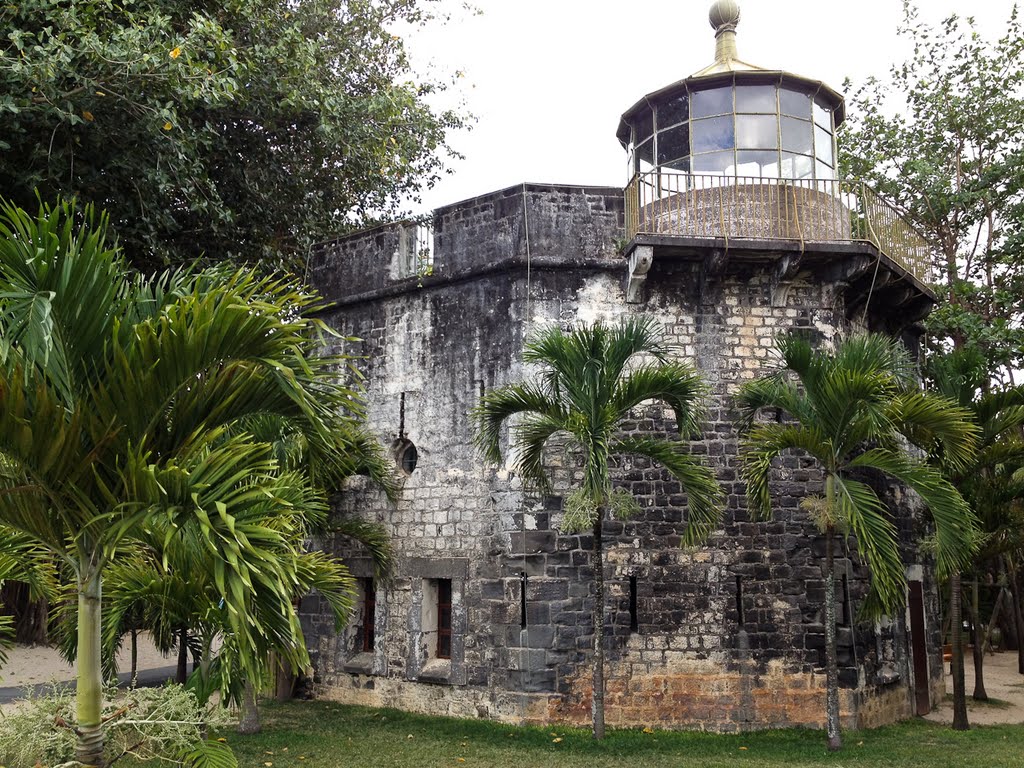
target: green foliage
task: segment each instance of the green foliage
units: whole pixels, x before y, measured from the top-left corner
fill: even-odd
[[[299,3],[271,0],[206,5],[169,0],[59,2],[55,0],[25,0],[0,7],[0,190],[24,208],[32,205],[37,188],[45,200],[62,193],[112,211],[112,227],[133,264],[146,266],[190,261],[202,255],[296,265],[310,242],[345,230],[357,222],[394,211],[399,198],[430,186],[444,168],[446,131],[464,123],[457,113],[435,109],[429,102],[447,84],[416,79],[395,30],[429,23],[438,0],[321,0]]]
[[[971,423],[970,414],[954,402],[937,395],[920,393],[910,376],[913,367],[900,343],[878,335],[856,336],[839,344],[833,354],[818,350],[798,334],[780,337],[781,368],[744,386],[737,397],[742,426],[741,459],[752,514],[762,520],[772,515],[770,483],[775,460],[793,450],[814,457],[826,477],[826,497],[809,502],[813,516],[826,528],[856,535],[858,553],[870,570],[870,592],[862,611],[871,618],[895,611],[905,600],[905,571],[898,548],[897,531],[886,508],[870,485],[856,478],[873,472],[896,479],[915,490],[927,505],[936,524],[938,568],[944,575],[963,568],[970,560],[976,518],[956,489],[936,470],[907,451],[907,439],[924,449],[941,450],[953,466],[966,467],[976,451],[977,430]],[[766,409],[783,413],[786,419],[768,422],[757,419]]]
[[[35,217],[8,204],[0,210],[0,508],[0,521],[55,557],[73,576],[78,594],[79,721],[84,737],[103,727],[99,712],[101,580],[116,562],[143,585],[173,600],[195,588],[219,608],[218,620],[237,675],[260,678],[269,646],[278,648],[295,668],[306,666],[307,654],[291,601],[319,582],[337,591],[335,609],[342,615],[352,587],[342,566],[300,553],[307,523],[326,517],[325,487],[335,488],[352,473],[367,473],[390,488],[390,474],[381,451],[360,426],[360,391],[338,381],[351,360],[322,353],[321,324],[305,316],[321,307],[320,298],[297,288],[285,277],[222,269],[142,279],[128,274],[119,252],[105,247],[105,219],[62,202],[53,208],[43,205]],[[244,427],[269,414],[287,432],[302,432],[305,472],[283,471],[272,444],[255,439]],[[47,313],[27,312],[33,295],[46,296]],[[173,579],[146,581],[146,568]]]
[[[967,347],[929,357],[926,374],[935,390],[961,405],[979,429],[979,447],[964,466],[951,465],[941,451],[934,451],[932,459],[960,491],[980,519],[984,536],[980,537],[976,562],[982,563],[1001,554],[1020,552],[1024,545],[1020,501],[1024,496],[1024,442],[1021,431],[1024,426],[1024,387],[993,387],[989,379],[986,358],[977,348]]]
[[[25,583],[28,587],[30,600],[44,599],[53,601],[59,593],[57,573],[52,559],[43,547],[36,544],[29,536],[0,524],[0,588],[7,579]],[[0,616],[0,667],[7,661],[5,650],[15,629],[12,616]]]
[[[922,22],[914,5],[905,2],[905,18],[899,32],[913,44],[914,53],[906,62],[893,66],[886,80],[871,79],[854,90],[839,145],[844,173],[867,181],[896,205],[927,239],[935,255],[939,294],[944,300],[926,322],[937,347],[972,345],[983,351],[989,369],[1007,376],[1024,365],[1024,140],[1024,39],[1016,7],[1012,11],[1003,37],[990,43],[973,30],[973,20],[950,17],[936,29]]]
[[[238,762],[227,744],[207,741],[205,734],[210,727],[223,726],[228,722],[227,710],[218,706],[202,707],[192,693],[179,686],[171,685],[159,688],[141,688],[122,691],[112,688],[105,692],[103,716],[107,724],[107,736],[104,757],[107,765],[116,760],[144,763],[153,759],[170,765],[216,768],[237,768]],[[56,686],[42,695],[29,695],[15,708],[0,717],[0,763],[11,768],[29,768],[35,765],[55,766],[78,765],[74,760],[76,718],[73,691]]]

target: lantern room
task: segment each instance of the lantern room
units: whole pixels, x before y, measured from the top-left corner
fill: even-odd
[[[709,17],[716,34],[716,59],[712,65],[679,82],[644,97],[624,113],[616,136],[628,154],[628,175],[644,174],[658,169],[678,173],[756,178],[829,180],[837,178],[835,131],[845,118],[843,97],[821,82],[782,71],[767,70],[738,60],[735,38],[740,15],[736,2],[723,0],[714,4]]]

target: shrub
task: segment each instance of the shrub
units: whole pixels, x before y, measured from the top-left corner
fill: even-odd
[[[227,744],[206,739],[206,728],[227,723],[227,712],[221,707],[202,708],[193,693],[177,684],[158,688],[138,688],[121,691],[111,687],[104,698],[103,718],[106,728],[104,765],[130,758],[142,762],[156,758],[190,768],[237,768],[237,762]],[[15,710],[0,716],[0,763],[7,768],[30,768],[39,765],[49,768],[69,768],[80,764],[73,758],[76,740],[74,691],[54,685],[44,695],[35,695],[30,690]]]

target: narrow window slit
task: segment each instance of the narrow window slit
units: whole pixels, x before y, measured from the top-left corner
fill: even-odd
[[[745,619],[743,593],[743,585],[742,576],[738,575],[735,577],[736,587],[736,603],[737,619],[739,627],[743,627],[745,623]]]
[[[524,629],[527,627],[527,585],[528,577],[525,571],[522,571],[520,575],[520,608],[521,628]]]
[[[375,644],[375,584],[373,578],[366,578],[362,580],[363,582],[363,613],[362,652],[373,652]]]
[[[845,627],[851,626],[851,621],[849,599],[849,593],[848,576],[844,573],[841,577],[842,596],[843,600],[841,619],[841,625]]]
[[[637,589],[637,576],[632,574],[629,578],[629,602],[630,630],[634,632],[638,630],[638,612]]]
[[[406,393],[401,391],[400,396],[399,432],[399,440],[403,440],[405,437],[405,420],[406,398]]]
[[[450,659],[452,647],[452,581],[448,579],[437,579],[437,635],[436,658],[441,659]]]

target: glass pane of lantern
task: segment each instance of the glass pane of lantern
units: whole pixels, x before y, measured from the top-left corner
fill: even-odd
[[[783,89],[781,89],[779,94],[781,110],[782,114],[794,116],[806,119],[810,119],[811,115],[811,98],[809,94]]]
[[[690,154],[689,141],[689,124],[684,124],[659,132],[657,138],[658,165],[684,157]]]
[[[633,134],[634,143],[641,143],[653,135],[653,114],[650,108],[645,107],[634,119],[634,136]]]
[[[730,150],[729,151],[719,152],[695,156],[690,159],[693,167],[693,173],[698,174],[711,174],[718,175],[726,173],[731,174],[734,172],[734,152]]]
[[[781,124],[782,150],[805,154],[809,154],[813,152],[812,123],[807,120],[801,120],[790,117],[782,116]]]
[[[662,167],[663,170],[668,170],[686,174],[690,171],[690,157],[684,157],[684,158],[666,163]]]
[[[779,153],[772,151],[737,151],[737,177],[766,178],[779,178]]]
[[[832,117],[831,110],[815,101],[813,105],[813,113],[815,122],[827,130],[832,131]]]
[[[773,115],[736,115],[736,145],[740,148],[763,149],[778,149],[778,118]]]
[[[637,163],[636,170],[641,173],[647,172],[653,169],[653,140],[649,140],[636,148],[636,153]]]
[[[691,116],[697,118],[733,112],[732,90],[730,87],[693,92],[691,96]]]
[[[676,125],[687,120],[689,116],[689,98],[687,93],[684,92],[659,105],[657,111],[658,128],[661,129]]]
[[[692,121],[693,137],[693,152],[698,153],[732,148],[735,144],[733,126],[733,115]]]
[[[832,135],[818,126],[815,126],[815,154],[818,159],[829,165],[833,165],[834,161]]]
[[[816,178],[829,180],[835,178],[835,173],[832,167],[817,160],[816,165]]]
[[[776,90],[774,85],[750,85],[736,87],[736,113],[777,113]]]
[[[811,178],[815,164],[812,157],[784,152],[782,153],[781,174],[782,178],[796,179]]]

